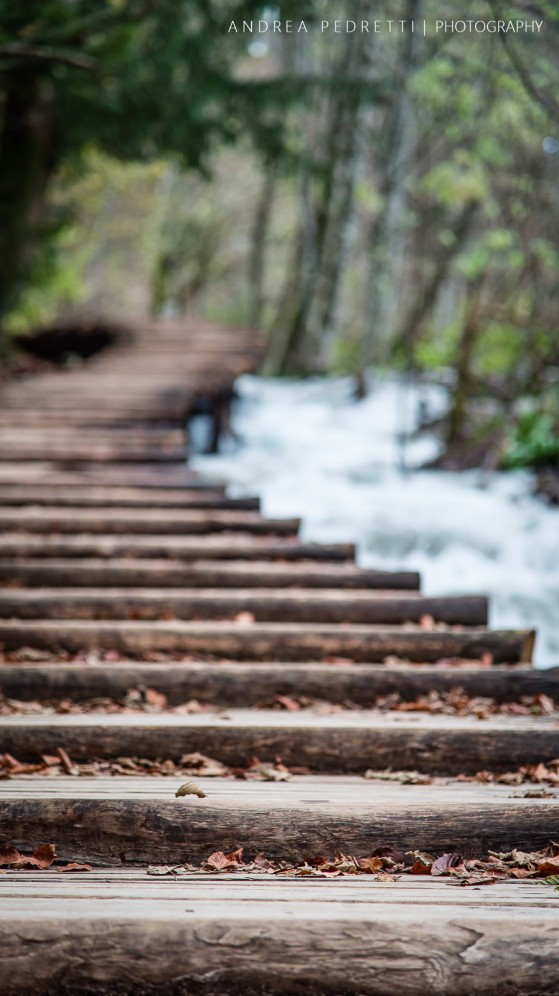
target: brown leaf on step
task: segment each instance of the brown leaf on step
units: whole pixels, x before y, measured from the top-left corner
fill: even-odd
[[[21,855],[15,848],[8,844],[0,844],[0,865],[12,865],[20,859]]]
[[[16,860],[10,862],[10,867],[15,870],[32,869],[46,869],[51,866],[56,857],[55,845],[51,844],[44,844],[37,848],[31,856],[19,854]]]
[[[362,871],[368,873],[378,873],[383,867],[383,860],[379,857],[374,856],[370,857],[358,858],[357,861],[358,868]]]
[[[68,754],[62,747],[58,747],[56,752],[66,774],[73,776],[79,775],[79,770],[72,762]]]
[[[246,769],[242,770],[242,777],[248,780],[254,780],[278,782],[288,781],[291,777],[291,771],[281,762],[281,758],[276,757],[273,764],[264,762],[261,762],[259,758],[253,757]]]
[[[270,869],[274,867],[272,862],[267,858],[264,852],[259,852],[256,856],[253,863],[256,867],[262,870],[266,870]]]
[[[386,871],[380,871],[377,876],[377,882],[393,882],[398,880],[399,876],[391,874]]]
[[[533,876],[537,873],[527,868],[518,868],[514,867],[510,869],[510,873],[511,877],[518,879],[522,879],[528,877]],[[559,870],[559,865],[557,867]]]
[[[204,864],[205,866],[218,871],[227,870],[234,870],[243,864],[243,849],[242,847],[237,850],[226,854],[222,851],[215,852],[207,858]]]
[[[5,778],[24,774],[43,773],[47,771],[48,767],[43,763],[28,763],[19,761],[8,752],[0,756],[0,775]],[[58,758],[56,763],[60,763]]]
[[[158,692],[152,688],[146,688],[144,694],[146,703],[151,706],[162,710],[167,708],[168,702],[167,697],[165,694]]]
[[[371,856],[389,860],[396,864],[403,864],[405,861],[405,854],[400,849],[396,848],[391,843],[386,845],[380,845],[371,851]]]
[[[206,794],[198,784],[194,782],[187,782],[180,786],[175,793],[176,798],[189,795],[194,795],[200,798],[207,798]]]
[[[217,760],[206,756],[198,752],[182,755],[180,762],[180,766],[187,773],[197,774],[206,777],[224,777],[231,774],[230,769]]]
[[[431,867],[430,874],[434,876],[444,875],[450,873],[451,870],[464,867],[463,856],[457,853],[445,853],[434,861]]]
[[[426,864],[418,858],[412,866],[410,870],[411,874],[416,875],[430,875],[432,864]]]
[[[538,875],[543,876],[559,874],[559,856],[555,857],[550,857],[537,864],[537,869]]]
[[[190,699],[172,708],[172,713],[183,714],[197,714],[205,711],[209,711],[213,707],[203,705],[196,699]]]
[[[58,873],[75,872],[87,872],[92,871],[92,866],[88,864],[83,864],[75,862],[72,862],[68,864],[57,869]]]
[[[300,703],[294,699],[288,696],[284,695],[276,695],[273,701],[288,711],[292,712],[296,711],[300,711],[301,707]]]

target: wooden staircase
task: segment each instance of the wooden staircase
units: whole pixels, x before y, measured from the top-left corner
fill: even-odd
[[[487,627],[488,601],[482,596],[423,597],[418,574],[358,568],[351,544],[311,544],[298,539],[299,520],[263,517],[256,497],[228,498],[223,486],[199,479],[184,465],[189,443],[183,426],[199,395],[228,397],[236,375],[256,364],[260,350],[248,334],[194,322],[139,327],[133,342],[108,351],[78,370],[46,374],[3,388],[0,427],[0,692],[0,840],[28,854],[52,841],[61,860],[91,864],[92,871],[61,876],[55,861],[50,868],[15,870],[7,863],[0,875],[0,992],[5,996],[33,993],[238,994],[495,994],[559,993],[559,899],[541,878],[510,879],[464,889],[455,876],[296,874],[312,856],[367,856],[379,848],[481,857],[487,853],[540,850],[559,833],[559,796],[496,781],[493,776],[559,756],[558,712],[502,712],[459,714],[390,708],[389,695],[401,706],[461,687],[466,696],[518,703],[527,695],[559,699],[559,671],[535,671],[530,665],[534,634],[529,631],[494,631]],[[201,870],[211,853],[241,849],[247,863],[263,851],[274,868],[238,866],[233,873]],[[211,778],[203,761],[195,781],[200,795],[176,796],[188,758],[198,753],[237,774]],[[250,778],[253,757],[260,759],[270,781]],[[465,780],[486,769],[487,781]],[[146,709],[122,706],[128,701],[144,702]]]

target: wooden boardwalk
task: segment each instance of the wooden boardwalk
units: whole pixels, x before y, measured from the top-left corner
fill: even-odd
[[[297,869],[314,856],[366,856],[383,849],[482,858],[489,852],[540,851],[559,833],[559,790],[549,783],[523,784],[516,768],[548,772],[559,755],[559,671],[536,672],[530,665],[534,634],[526,630],[493,631],[488,625],[488,601],[483,595],[423,597],[417,573],[358,568],[352,544],[312,544],[299,539],[299,520],[262,516],[257,496],[229,498],[222,484],[200,480],[187,465],[189,414],[209,411],[215,438],[225,425],[234,377],[258,363],[259,346],[248,333],[190,322],[138,327],[134,340],[108,350],[81,367],[9,383],[0,395],[0,857],[0,993],[5,996],[33,993],[238,994],[480,994],[506,996],[559,992],[559,899],[541,877],[513,878],[461,889],[459,877],[405,874],[296,877]],[[92,871],[61,875],[57,867],[17,870],[8,858],[14,847],[26,855],[52,841],[60,859],[88,863]],[[242,849],[249,864],[260,851],[282,871],[199,871],[211,853]],[[174,795],[192,777],[201,795]],[[187,863],[181,874],[154,874]]]

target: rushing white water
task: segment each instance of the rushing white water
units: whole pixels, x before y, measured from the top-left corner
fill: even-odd
[[[300,515],[303,519],[302,535],[308,540],[353,541],[358,545],[358,560],[362,565],[420,570],[425,594],[484,593],[491,595],[491,625],[495,627],[537,627],[536,662],[541,667],[559,663],[559,512],[530,497],[530,476],[521,472],[487,475],[480,471],[457,473],[413,470],[436,454],[439,445],[432,435],[405,443],[404,438],[416,425],[420,403],[434,416],[444,409],[446,401],[444,389],[404,384],[391,377],[376,383],[369,397],[359,403],[352,399],[350,382],[342,378],[292,382],[245,376],[238,381],[239,399],[232,418],[235,438],[227,441],[223,455],[196,457],[193,464],[203,473],[228,480],[232,494],[257,493],[263,498],[263,511],[269,515]]]

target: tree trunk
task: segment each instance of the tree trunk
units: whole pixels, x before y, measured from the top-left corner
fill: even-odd
[[[19,69],[6,76],[2,128],[0,142],[0,332],[6,316],[16,303],[35,256],[38,236],[44,226],[44,204],[46,188],[57,162],[56,131],[52,106],[52,91],[49,81],[33,72]]]
[[[414,108],[408,90],[417,59],[417,33],[409,31],[404,36],[398,68],[403,77],[401,91],[392,108],[387,111],[384,148],[381,158],[382,179],[381,184],[382,206],[372,228],[370,260],[370,278],[368,286],[356,389],[357,396],[362,397],[365,392],[365,370],[372,363],[380,332],[386,339],[388,327],[394,320],[394,306],[399,284],[397,269],[401,267],[404,252],[403,237],[404,218],[407,202],[406,182],[408,177],[415,118]],[[421,0],[408,0],[406,15],[408,22],[419,20]]]
[[[478,338],[481,330],[481,312],[482,290],[478,287],[468,307],[458,346],[456,365],[456,380],[450,412],[446,437],[446,445],[448,449],[462,444],[466,440],[468,407],[473,385],[473,361]],[[473,288],[470,284],[470,291],[473,292]]]

